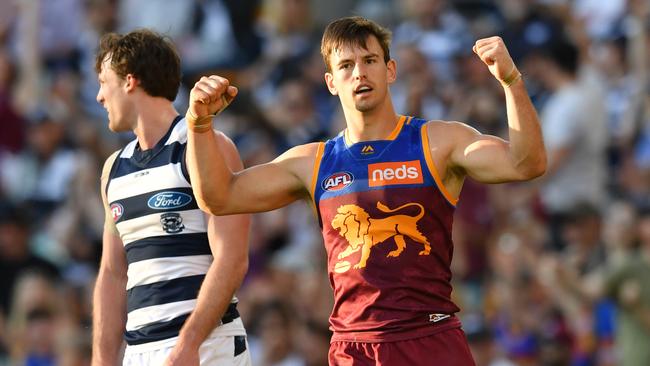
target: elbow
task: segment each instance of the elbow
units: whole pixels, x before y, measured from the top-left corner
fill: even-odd
[[[197,202],[198,207],[205,212],[217,216],[230,214],[233,212],[228,212],[228,199],[229,191],[227,188],[230,184],[224,183],[218,185],[209,183],[208,181],[203,181],[199,183],[192,185],[193,192]]]
[[[525,181],[534,179],[539,177],[545,174],[547,169],[547,163],[546,154],[542,152],[542,153],[537,156],[533,159],[519,164],[517,170],[519,174],[519,180]]]
[[[220,184],[212,184],[207,181],[203,181],[192,185],[192,189],[199,208],[205,212],[217,216],[233,214],[230,200],[229,199],[231,190],[229,182],[224,182]]]
[[[205,212],[216,216],[224,214],[224,202],[208,195],[204,194],[204,191],[200,189],[194,189],[194,193],[199,209]]]
[[[534,179],[539,177],[545,174],[547,169],[547,161],[545,153],[541,153],[539,157],[531,164],[528,165],[527,174],[526,178],[530,180],[530,179]]]
[[[197,204],[198,206],[202,211],[212,215],[217,216],[224,215],[224,212],[223,205],[213,201],[202,199],[201,199],[197,197]]]

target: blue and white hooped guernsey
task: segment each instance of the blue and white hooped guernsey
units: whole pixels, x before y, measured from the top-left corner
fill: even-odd
[[[127,323],[124,337],[129,347],[155,348],[168,346],[168,341],[177,337],[183,324],[196,305],[196,298],[202,282],[213,260],[208,239],[205,214],[199,209],[191,188],[185,160],[187,137],[186,121],[179,116],[175,119],[166,135],[151,150],[141,151],[137,146],[137,139],[129,143],[118,155],[111,169],[106,192],[112,216],[124,245],[128,265],[127,300]],[[246,335],[245,331],[236,308],[237,299],[233,297],[231,304],[213,334],[226,335]]]

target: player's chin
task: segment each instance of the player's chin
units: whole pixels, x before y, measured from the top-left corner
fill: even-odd
[[[360,112],[366,112],[370,111],[374,109],[376,105],[376,103],[371,103],[373,102],[366,100],[362,100],[364,101],[359,101],[355,102],[355,108]]]
[[[109,121],[108,127],[110,131],[117,133],[130,131],[131,130],[119,124],[112,121]]]

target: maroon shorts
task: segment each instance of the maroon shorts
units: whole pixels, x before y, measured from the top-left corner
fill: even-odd
[[[331,343],[329,353],[329,366],[419,366],[430,365],[453,366],[475,366],[464,332],[459,328],[454,328],[424,337],[401,341],[378,343],[371,343],[336,341]]]

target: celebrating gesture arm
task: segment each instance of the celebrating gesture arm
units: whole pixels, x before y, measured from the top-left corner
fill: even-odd
[[[284,206],[300,198],[307,197],[309,184],[318,144],[310,144],[294,147],[270,162],[234,173],[225,162],[225,158],[231,149],[225,149],[226,144],[232,144],[223,134],[212,132],[210,115],[220,111],[233,100],[238,90],[225,79],[215,75],[201,78],[190,92],[190,105],[186,116],[188,123],[188,137],[187,156],[188,168],[193,185],[193,189],[200,208],[215,215],[267,211]]]
[[[546,168],[546,155],[538,116],[530,100],[520,73],[509,54],[505,45],[500,37],[492,37],[476,41],[473,50],[487,66],[489,70],[502,85],[505,93],[509,131],[509,142],[494,136],[480,134],[474,129],[461,123],[449,123],[444,133],[454,145],[449,148],[449,160],[446,171],[452,173],[446,175],[445,182],[450,185],[452,193],[459,193],[462,177],[468,175],[479,182],[488,183],[528,180],[542,175]],[[429,124],[428,136],[440,135],[440,124]],[[432,143],[432,148],[437,145]]]

